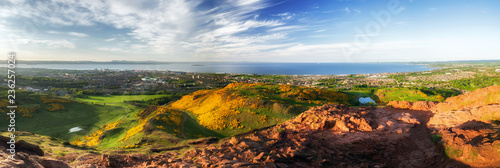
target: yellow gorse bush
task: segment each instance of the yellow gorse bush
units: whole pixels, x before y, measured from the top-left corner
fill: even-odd
[[[82,138],[78,138],[71,142],[70,143],[70,144],[80,146],[85,146],[90,147],[98,145],[101,141],[101,136],[107,131],[115,128],[120,122],[117,121],[117,122],[112,123],[104,125],[104,126],[90,135],[86,136],[85,136],[81,139]]]
[[[51,111],[55,111],[64,110],[65,108],[62,104],[56,103],[50,103],[48,108],[47,106],[47,110]]]
[[[44,104],[53,103],[72,103],[72,101],[63,99],[55,98],[49,98],[46,96],[41,96],[40,98],[43,102]]]
[[[135,135],[143,131],[145,126],[151,118],[154,118],[155,120],[163,122],[169,125],[173,125],[177,127],[177,128],[181,128],[182,121],[183,117],[183,113],[180,111],[173,109],[169,107],[161,106],[151,106],[136,114],[136,116],[141,117],[141,118],[138,125],[132,128],[127,131],[125,136],[117,141],[118,142],[122,141],[126,141]],[[177,134],[181,134],[181,129],[174,129],[174,130]],[[156,128],[164,130],[166,130],[166,128],[160,125],[161,126],[156,126]],[[150,116],[151,117],[146,117],[146,116]]]
[[[226,128],[228,125],[227,117],[239,114],[240,112],[235,109],[245,106],[246,98],[230,93],[230,89],[235,87],[237,87],[233,85],[241,85],[236,84],[232,85],[230,84],[225,88],[217,90],[203,90],[197,91],[192,94],[185,96],[178,101],[174,102],[171,106],[178,109],[190,111],[197,115],[197,118],[200,124],[201,125],[213,130],[220,130]]]
[[[33,107],[19,107],[17,108],[17,112],[22,114],[22,116],[27,117],[32,117],[31,113],[32,113],[39,110],[40,108],[41,107],[37,105]]]
[[[9,106],[10,104],[8,100],[6,99],[0,99],[0,107],[4,108],[5,107]]]
[[[122,141],[126,141],[131,137],[140,132],[143,130],[144,126],[146,123],[145,121],[141,121],[138,125],[127,131],[126,135],[122,138],[117,141],[118,142]]]

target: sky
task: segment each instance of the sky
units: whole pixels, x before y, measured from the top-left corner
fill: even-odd
[[[117,60],[142,61],[193,62],[235,61],[270,62],[402,62],[425,61],[475,60],[500,60],[500,1],[494,0],[377,0],[188,0],[83,0],[79,1],[65,0],[0,0],[0,53],[16,52],[19,60],[106,61]]]

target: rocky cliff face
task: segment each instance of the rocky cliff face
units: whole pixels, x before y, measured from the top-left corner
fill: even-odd
[[[402,108],[431,111],[434,114],[427,124],[428,128],[432,131],[434,138],[438,139],[448,157],[459,161],[471,166],[478,167],[499,167],[500,165],[500,135],[500,86],[492,86],[486,88],[480,89],[466,94],[448,98],[445,102],[436,104],[429,103],[429,106],[424,106],[424,108],[415,107],[415,104],[425,104],[417,102],[413,103],[405,102],[392,102],[388,104],[396,108]]]
[[[438,103],[437,102],[419,101],[415,102],[403,101],[390,101],[387,105],[387,106],[395,108],[403,109],[418,110],[425,111],[429,111],[435,108]]]

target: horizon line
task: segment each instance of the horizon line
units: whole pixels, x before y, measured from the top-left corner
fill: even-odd
[[[286,62],[264,61],[169,61],[159,61],[145,60],[141,61],[125,60],[116,60],[104,61],[82,60],[71,60],[73,61],[65,60],[18,60],[16,61],[27,62],[37,62],[44,63],[55,62],[80,63],[78,62],[84,63],[88,62],[89,63],[114,63],[118,64],[121,63],[149,63],[153,64],[155,63],[159,64],[164,63],[436,63],[459,62],[495,62],[500,61],[500,59],[476,60],[457,60],[435,61],[384,61],[352,62],[354,61],[348,62],[313,62],[315,61],[307,62]],[[5,59],[1,61],[6,61]]]

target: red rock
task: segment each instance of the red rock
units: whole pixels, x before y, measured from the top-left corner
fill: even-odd
[[[232,138],[231,136],[231,139],[229,141],[230,144],[235,145],[236,145],[240,142],[238,138],[237,140],[237,138],[233,136]]]
[[[254,156],[254,160],[258,160],[257,161],[261,160],[264,155],[264,152],[261,152],[260,154],[255,157]]]

